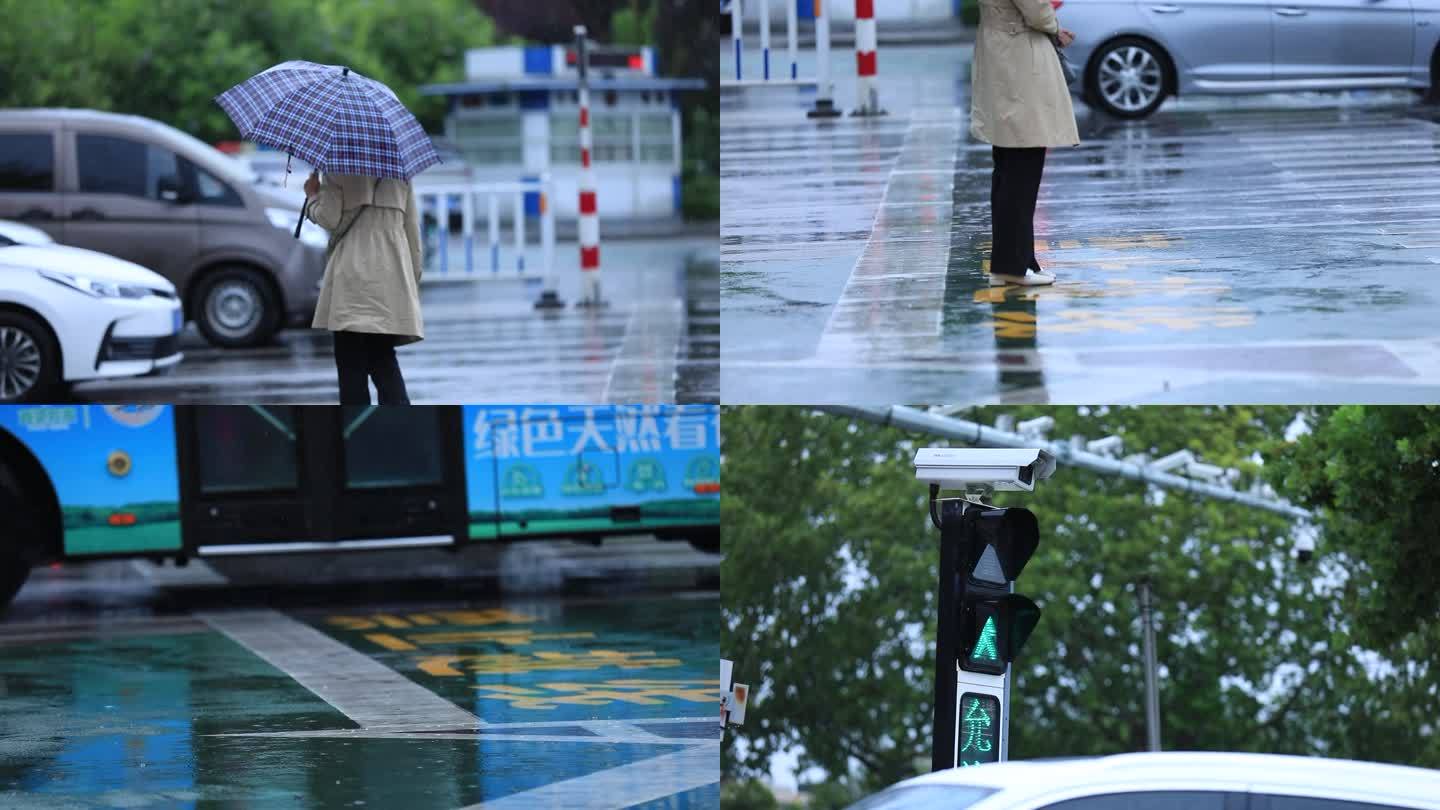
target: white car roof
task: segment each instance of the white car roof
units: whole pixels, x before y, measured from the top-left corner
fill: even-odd
[[[0,219],[0,236],[4,236],[18,243],[36,245],[54,243],[53,238],[43,230],[18,222]]]
[[[941,784],[998,788],[1002,792],[974,806],[976,810],[993,807],[1027,806],[1033,800],[1042,804],[1083,795],[1094,795],[1123,790],[1232,790],[1323,797],[1417,808],[1440,808],[1440,771],[1388,764],[1285,755],[1209,752],[1167,752],[1125,754],[1093,758],[1017,761],[941,771],[905,781],[904,785]]]

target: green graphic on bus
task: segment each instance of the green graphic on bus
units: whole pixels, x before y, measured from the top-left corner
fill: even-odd
[[[526,464],[517,464],[507,469],[501,491],[502,497],[509,498],[539,498],[544,496],[544,487],[539,473],[533,466]]]
[[[599,495],[604,494],[606,488],[602,475],[596,466],[583,459],[578,459],[567,468],[562,486],[562,493],[566,495]]]
[[[695,487],[719,483],[720,475],[718,458],[706,455],[697,457],[691,460],[686,469],[683,485],[688,490],[694,491]]]
[[[655,492],[664,493],[668,488],[664,469],[659,461],[653,458],[645,457],[635,460],[631,465],[627,478],[628,482],[626,487],[629,491],[637,493]]]

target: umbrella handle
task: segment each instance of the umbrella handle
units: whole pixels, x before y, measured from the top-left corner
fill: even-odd
[[[300,235],[300,231],[310,202],[308,198],[302,205],[302,207],[299,218],[295,227],[294,237],[298,239]]]

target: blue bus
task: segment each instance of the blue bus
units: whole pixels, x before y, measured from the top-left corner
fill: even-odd
[[[177,561],[213,556],[450,546],[538,538],[601,538],[643,533],[719,551],[719,410],[711,405],[320,406],[0,405],[0,608],[10,601],[35,565],[121,556]]]

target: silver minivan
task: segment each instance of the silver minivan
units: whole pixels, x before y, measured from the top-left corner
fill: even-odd
[[[212,344],[228,347],[253,346],[264,342],[283,326],[309,324],[323,271],[326,233],[307,220],[298,239],[294,236],[303,194],[266,185],[234,158],[173,127],[143,117],[77,109],[0,110],[0,219],[17,220],[44,230],[60,243],[100,251],[144,266],[172,280],[179,292],[186,315]]]
[[[1148,117],[1169,95],[1262,93],[1325,90],[1404,88],[1419,91],[1430,88],[1440,65],[1440,0],[1064,0],[1058,13],[1063,25],[1078,35],[1066,54],[1085,72],[1077,86],[1090,104],[1112,115],[1128,118]]]

